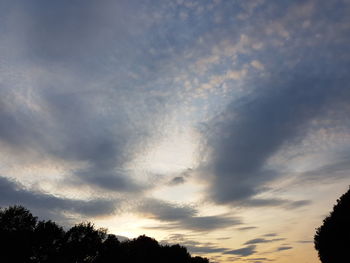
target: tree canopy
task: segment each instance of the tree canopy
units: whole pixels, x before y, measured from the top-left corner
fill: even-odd
[[[314,243],[315,247],[318,252],[319,257],[322,263],[339,263],[350,262],[350,257],[349,253],[350,245],[350,189],[339,198],[333,208],[333,211],[323,220],[323,224],[318,228],[314,237]]]
[[[37,217],[33,216],[29,210],[21,206],[11,206],[9,207],[0,209],[0,245],[2,253],[0,253],[0,262],[9,263],[25,263],[30,262],[39,263],[54,263],[58,262],[73,263],[115,263],[119,262],[126,263],[145,263],[149,262],[156,263],[209,263],[209,259],[196,256],[192,257],[184,246],[177,245],[161,245],[154,239],[143,235],[131,240],[126,240],[121,243],[114,234],[107,234],[107,229],[96,229],[94,225],[90,222],[77,224],[67,231],[53,221],[38,221]]]

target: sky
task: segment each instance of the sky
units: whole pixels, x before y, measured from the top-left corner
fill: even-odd
[[[68,227],[83,221],[93,221],[97,227],[107,227],[111,233],[131,238],[146,234],[165,244],[182,243],[192,254],[207,257],[213,262],[290,263],[319,263],[313,244],[313,235],[335,203],[336,199],[348,189],[350,182],[350,0],[277,0],[106,0],[102,1],[84,0],[0,0],[0,205],[4,207],[16,204],[24,205],[42,219],[51,219]]]

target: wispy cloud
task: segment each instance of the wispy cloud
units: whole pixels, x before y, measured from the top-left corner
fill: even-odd
[[[247,227],[241,227],[237,229],[240,231],[245,231],[250,230],[258,228],[254,226],[249,226]]]
[[[230,216],[224,215],[202,216],[198,216],[198,210],[193,207],[185,205],[178,205],[163,201],[155,199],[148,199],[141,202],[137,209],[138,212],[150,218],[168,223],[163,227],[166,229],[180,229],[182,228],[197,231],[209,231],[226,228],[234,226],[241,224],[241,219]],[[155,228],[163,228],[161,225]]]
[[[279,247],[275,250],[278,251],[283,251],[292,249],[294,247],[288,246],[283,246]]]
[[[224,252],[228,250],[227,248],[219,247],[217,244],[209,242],[201,242],[192,240],[191,237],[187,237],[186,235],[178,234],[172,234],[174,235],[170,235],[167,239],[160,241],[163,243],[170,244],[174,244],[179,243],[185,246],[191,253],[200,254],[215,254]]]
[[[112,215],[117,209],[118,200],[96,199],[88,200],[70,199],[56,196],[38,191],[31,191],[18,184],[3,177],[0,177],[0,202],[2,206],[7,206],[17,204],[26,206],[30,209],[37,211],[42,215],[50,215],[51,218],[67,219],[64,215],[65,212],[75,213],[87,216],[91,216]]]
[[[268,243],[280,241],[285,240],[285,238],[277,238],[271,239],[259,238],[255,238],[257,239],[253,239],[246,242],[243,244],[246,245],[256,244],[263,243]]]
[[[258,251],[254,250],[256,249],[256,247],[255,245],[252,245],[238,249],[230,250],[223,253],[225,254],[238,255],[244,257],[246,257],[254,254]]]

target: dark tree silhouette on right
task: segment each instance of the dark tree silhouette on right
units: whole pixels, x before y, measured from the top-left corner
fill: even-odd
[[[337,200],[337,204],[333,207],[333,211],[323,221],[323,225],[318,228],[314,237],[314,242],[315,248],[318,252],[319,257],[322,263],[339,263],[350,262],[350,252],[349,254],[350,246],[350,189]]]

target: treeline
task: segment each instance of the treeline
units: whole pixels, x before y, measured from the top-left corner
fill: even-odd
[[[161,245],[154,239],[143,235],[131,240],[119,241],[117,237],[112,234],[108,234],[106,229],[96,229],[92,223],[81,223],[74,226],[67,231],[53,221],[38,221],[37,217],[33,216],[30,211],[21,206],[13,206],[0,209],[0,263],[17,262],[24,263],[28,262],[53,263],[78,263],[82,262],[95,263],[140,263],[144,262],[161,263],[209,263],[208,259],[200,257],[191,257],[186,248],[179,245]]]

